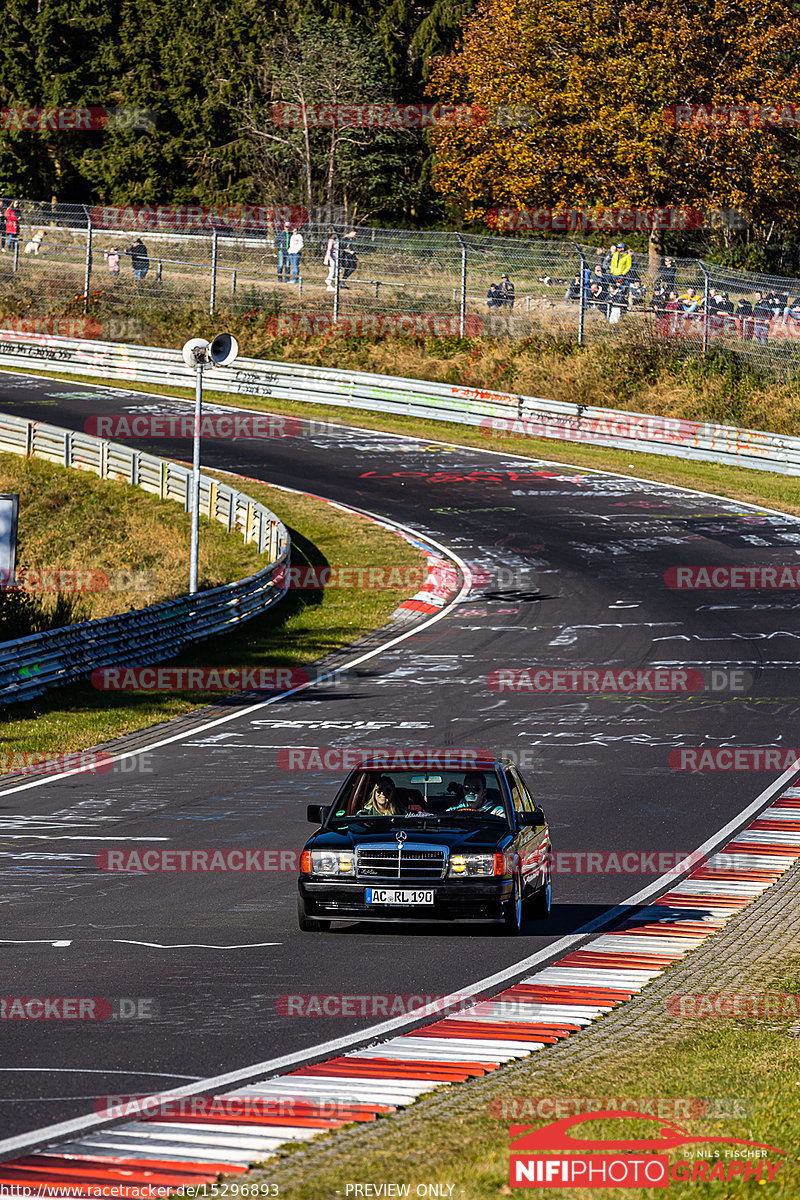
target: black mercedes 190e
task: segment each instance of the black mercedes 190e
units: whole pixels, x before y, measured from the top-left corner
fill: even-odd
[[[516,767],[504,759],[477,759],[465,770],[386,770],[365,753],[359,766],[352,770],[330,806],[308,805],[308,819],[321,826],[303,848],[298,886],[298,919],[302,931],[325,931],[333,921],[446,922],[496,923],[510,934],[518,934],[525,915],[544,920],[549,915],[551,899],[549,830],[546,819]]]

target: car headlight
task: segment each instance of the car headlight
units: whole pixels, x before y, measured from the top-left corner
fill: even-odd
[[[506,874],[506,862],[505,855],[501,853],[493,854],[461,854],[451,855],[449,865],[448,876],[459,878],[481,876],[501,876]]]
[[[311,850],[311,873],[315,875],[338,876],[355,876],[355,856],[353,852],[348,851]]]

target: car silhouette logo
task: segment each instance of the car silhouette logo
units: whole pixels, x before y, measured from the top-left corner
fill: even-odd
[[[395,834],[396,840],[400,843],[404,842],[407,838],[407,834],[405,830],[400,830]]]

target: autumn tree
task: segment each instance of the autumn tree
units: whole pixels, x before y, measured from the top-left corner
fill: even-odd
[[[635,3],[604,0],[485,0],[465,26],[460,50],[435,62],[430,81],[437,97],[455,104],[531,105],[530,128],[500,128],[495,125],[440,127],[432,133],[436,154],[434,185],[449,203],[464,208],[472,219],[493,206],[627,206],[632,208],[707,207],[743,210],[754,225],[800,220],[798,111],[794,116],[784,107],[800,93],[800,18],[789,0],[639,0]],[[743,124],[676,125],[668,115],[674,105],[774,105],[786,118],[764,125],[758,116]],[[650,234],[651,254],[662,253],[662,231]]]

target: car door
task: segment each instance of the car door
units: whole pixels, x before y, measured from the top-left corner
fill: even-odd
[[[536,826],[524,826],[519,830],[520,854],[522,865],[524,890],[529,893],[538,890],[545,882],[550,853],[549,835],[547,824]],[[538,806],[518,771],[513,767],[508,769],[509,785],[515,798],[515,810],[517,810],[516,794],[520,799],[519,812],[532,813]]]

